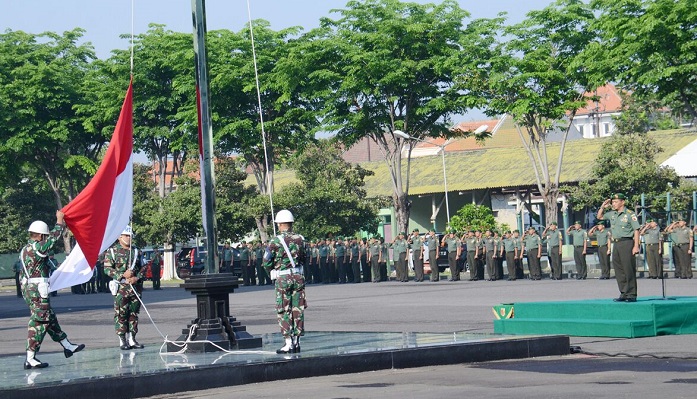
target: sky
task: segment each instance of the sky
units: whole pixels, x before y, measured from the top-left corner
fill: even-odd
[[[191,0],[0,0],[0,33],[9,30],[20,30],[35,34],[47,31],[60,33],[79,27],[85,30],[83,41],[92,43],[99,58],[108,58],[112,49],[128,49],[130,40],[119,37],[125,34],[130,36],[132,24],[135,35],[147,32],[149,23],[164,24],[168,30],[180,32],[192,32],[191,11]],[[318,26],[321,17],[337,18],[338,14],[329,11],[344,8],[348,0],[249,0],[251,19],[264,19],[270,22],[272,29],[278,30],[292,26],[302,26],[305,32]],[[502,12],[508,12],[510,22],[520,22],[528,11],[541,9],[550,4],[553,0],[458,0],[460,6],[471,14],[471,18],[491,18]],[[206,0],[207,30],[225,29],[239,31],[247,27],[248,21],[247,0]],[[485,118],[483,114],[475,111],[459,118],[453,122]],[[420,3],[435,3],[441,0],[411,0]]]

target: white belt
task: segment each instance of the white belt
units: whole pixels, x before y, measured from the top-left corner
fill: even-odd
[[[280,276],[292,274],[300,274],[302,273],[302,269],[300,268],[289,268],[291,269],[287,269],[279,271],[278,270],[278,275]]]
[[[30,278],[26,281],[30,284],[48,283],[50,279],[46,278],[36,277],[34,278]]]

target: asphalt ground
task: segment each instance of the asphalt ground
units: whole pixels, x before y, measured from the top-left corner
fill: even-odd
[[[571,337],[572,344],[584,352],[567,356],[385,371],[279,381],[168,395],[167,398],[258,398],[277,397],[340,398],[459,398],[466,396],[501,398],[573,398],[577,397],[694,398],[697,391],[697,334],[633,339]],[[454,332],[493,333],[493,305],[526,301],[573,300],[616,297],[618,293],[615,280],[584,280],[417,282],[392,282],[333,285],[310,285],[307,289],[306,329],[316,331]],[[87,349],[118,346],[113,328],[112,297],[107,293],[79,295],[62,292],[51,300],[61,325],[73,342],[86,343]],[[195,316],[195,298],[173,283],[165,282],[161,291],[152,291],[148,282],[143,298],[160,332],[175,339]],[[230,297],[231,311],[253,335],[278,332],[273,306],[274,299],[273,286],[241,287]],[[22,354],[25,346],[28,310],[23,300],[15,296],[14,287],[9,286],[0,291],[0,358]],[[697,280],[666,279],[667,296],[697,296]],[[148,345],[161,345],[163,339],[142,310],[139,342]],[[638,279],[639,296],[662,296],[661,280]],[[60,352],[62,348],[47,337],[41,352]],[[630,312],[632,304],[624,304]]]

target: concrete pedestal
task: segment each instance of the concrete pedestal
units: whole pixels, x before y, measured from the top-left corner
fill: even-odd
[[[229,296],[240,283],[239,278],[230,273],[221,273],[209,275],[195,275],[188,278],[180,286],[197,297],[197,317],[182,330],[182,335],[176,340],[180,342],[187,341],[186,352],[213,352],[223,350],[258,348],[262,346],[262,339],[251,335],[246,331],[246,327],[229,314]],[[167,346],[168,351],[179,351],[181,347],[169,342]]]

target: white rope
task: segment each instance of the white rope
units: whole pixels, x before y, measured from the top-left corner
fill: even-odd
[[[131,0],[131,23],[130,56],[130,69],[131,77],[133,76],[134,66],[134,22],[135,4],[135,0]]]
[[[264,126],[261,97],[257,63],[253,30],[251,14],[250,1],[247,0],[248,19],[254,68],[259,114],[264,152],[265,160],[265,177],[269,199],[274,236],[276,233],[276,229],[274,217],[274,208],[272,194],[273,188],[271,185],[269,170],[269,159],[266,140],[266,134]]]

